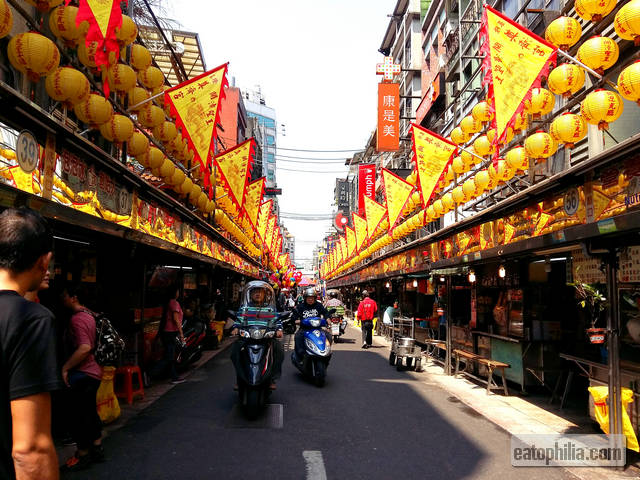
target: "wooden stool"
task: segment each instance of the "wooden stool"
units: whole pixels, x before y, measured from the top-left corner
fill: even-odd
[[[115,395],[119,398],[125,398],[128,405],[132,405],[134,396],[139,395],[144,398],[144,390],[142,376],[140,368],[138,366],[130,365],[117,368],[115,375],[117,382],[118,376],[122,376],[122,382],[119,388],[115,391]],[[133,389],[133,376],[137,375],[137,388]]]
[[[454,377],[459,373],[470,373],[468,369],[472,362],[478,359],[480,357],[473,353],[458,349],[454,349],[453,352],[456,362]],[[459,370],[460,361],[461,357],[465,365],[463,370]]]
[[[502,382],[505,395],[509,395],[504,371],[505,368],[510,368],[509,364],[501,362],[494,360],[482,358],[478,358],[477,361],[478,363],[486,366],[489,372],[488,376],[487,385],[487,394],[489,394],[492,388],[501,388],[493,381],[493,373],[494,369],[499,370],[502,377]]]

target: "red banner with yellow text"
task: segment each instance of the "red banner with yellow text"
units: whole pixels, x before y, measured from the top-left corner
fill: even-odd
[[[366,198],[375,199],[376,169],[376,165],[372,164],[358,165],[358,214],[363,215],[365,207],[364,200]]]

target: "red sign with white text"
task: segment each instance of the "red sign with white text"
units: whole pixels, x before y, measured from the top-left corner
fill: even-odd
[[[358,213],[363,216],[365,207],[364,206],[364,196],[368,197],[374,201],[375,199],[376,168],[375,164],[365,164],[363,165],[359,165],[358,186]]]
[[[395,83],[378,83],[378,111],[377,136],[376,148],[378,152],[385,151],[399,151],[399,84]]]

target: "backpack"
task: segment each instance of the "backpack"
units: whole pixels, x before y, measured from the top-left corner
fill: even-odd
[[[101,366],[112,365],[117,365],[120,361],[125,345],[124,341],[112,325],[106,316],[102,313],[92,313],[96,324],[96,345],[93,353],[97,363]]]

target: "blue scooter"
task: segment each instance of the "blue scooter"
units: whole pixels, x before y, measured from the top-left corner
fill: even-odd
[[[298,360],[295,350],[292,353],[292,363],[297,367],[304,376],[313,381],[316,386],[321,387],[325,385],[326,371],[332,354],[331,347],[323,328],[328,326],[326,319],[319,317],[309,317],[301,319],[300,327],[304,332],[304,344],[305,350],[302,358]],[[328,313],[333,313],[330,309]]]

